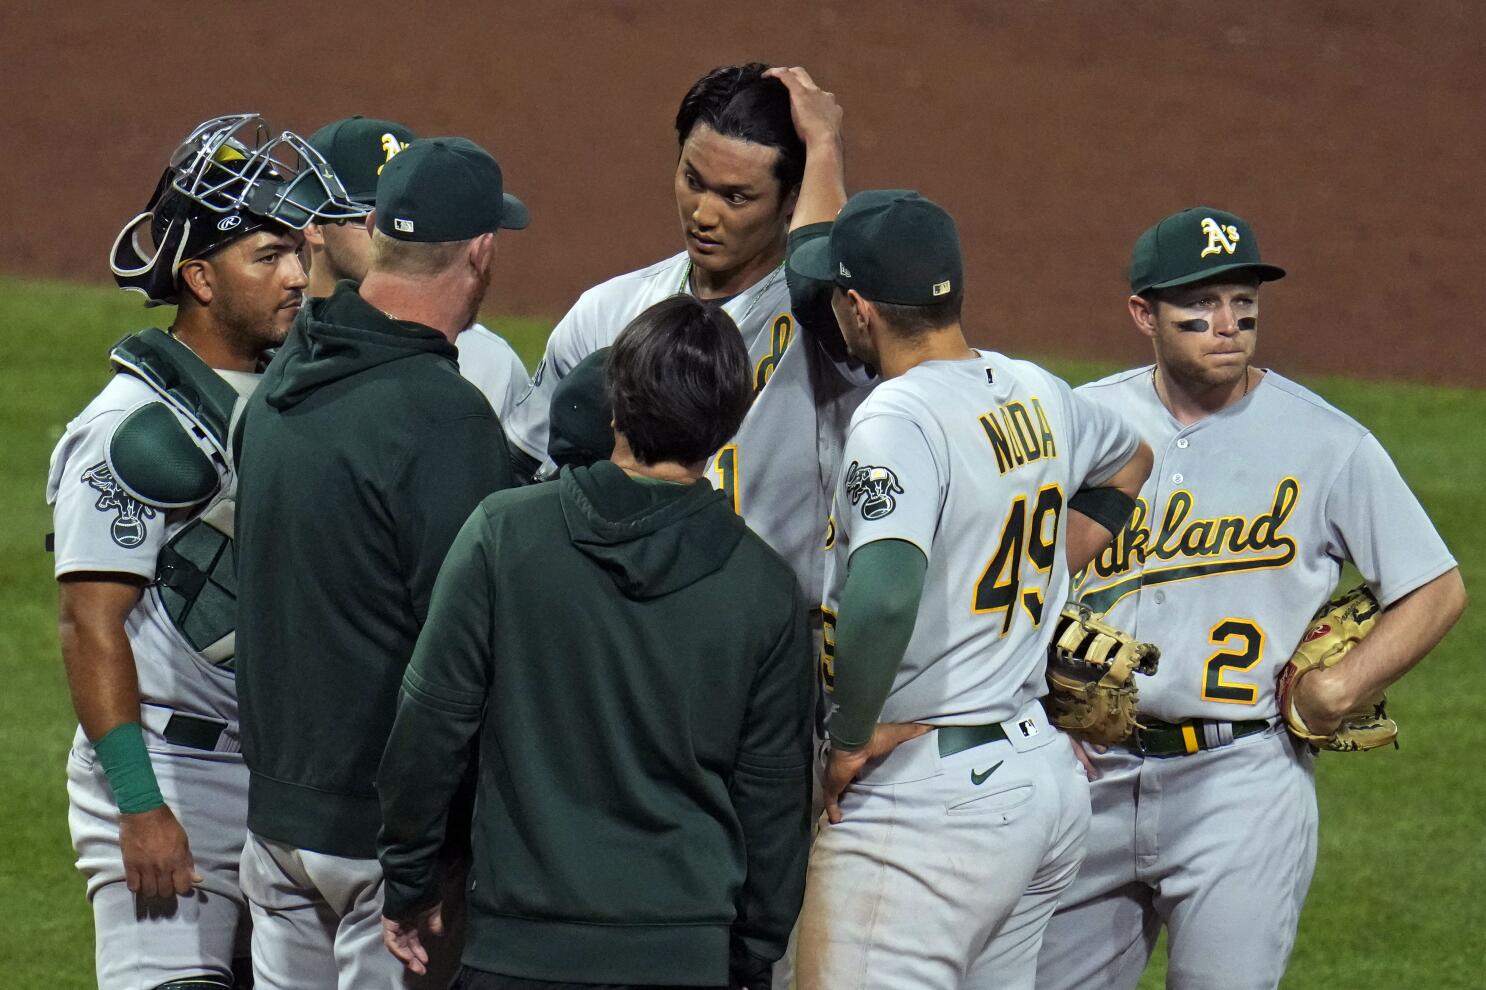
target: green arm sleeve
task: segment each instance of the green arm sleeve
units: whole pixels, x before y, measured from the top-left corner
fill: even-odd
[[[385,916],[402,919],[438,901],[438,852],[443,845],[451,807],[472,757],[472,741],[481,726],[492,670],[492,601],[485,511],[479,510],[472,515],[454,541],[434,588],[429,613],[404,676],[398,707],[377,777],[383,820],[377,851],[385,874]]]
[[[834,701],[837,706],[828,726],[832,747],[844,750],[860,749],[868,744],[913,631],[929,561],[916,545],[900,540],[882,540],[865,545],[851,555],[835,628]]]

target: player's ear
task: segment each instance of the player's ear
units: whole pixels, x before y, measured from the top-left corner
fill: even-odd
[[[308,223],[303,230],[303,236],[304,244],[313,249],[323,249],[325,242],[323,228],[318,223]]]
[[[375,210],[366,215],[363,222],[366,232],[370,235],[373,231],[375,227]]]
[[[210,262],[203,259],[193,259],[184,263],[179,270],[178,275],[179,285],[202,306],[208,306],[214,297],[215,281],[215,272]]]
[[[1131,295],[1127,301],[1128,310],[1139,332],[1149,337],[1156,337],[1156,308],[1159,304],[1155,301],[1139,295]]]
[[[476,275],[483,278],[487,277],[492,269],[496,250],[494,233],[484,233],[470,240],[467,250],[467,260]]]

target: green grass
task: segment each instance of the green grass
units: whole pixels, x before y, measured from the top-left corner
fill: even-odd
[[[0,637],[0,765],[4,789],[0,804],[0,986],[88,986],[92,978],[91,922],[67,838],[64,763],[74,724],[55,640],[56,592],[42,538],[51,526],[43,491],[48,456],[63,428],[107,379],[106,349],[125,332],[169,319],[169,312],[148,313],[135,298],[110,289],[0,279]],[[1477,987],[1486,950],[1486,830],[1486,794],[1476,760],[1486,738],[1476,681],[1481,663],[1469,644],[1486,640],[1486,612],[1473,608],[1430,659],[1392,692],[1392,710],[1403,726],[1403,749],[1350,757],[1330,754],[1320,761],[1321,845],[1319,862],[1286,985]],[[1374,429],[1435,520],[1473,585],[1486,558],[1476,494],[1486,490],[1486,392],[1307,378],[1305,383]],[[530,367],[539,359],[549,322],[493,318],[485,322],[508,337]],[[1049,360],[1048,365],[1074,382],[1112,370],[1098,363]],[[1158,955],[1141,986],[1159,987],[1165,970]]]

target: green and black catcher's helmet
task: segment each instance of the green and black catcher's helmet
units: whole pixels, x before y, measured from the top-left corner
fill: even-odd
[[[124,226],[113,244],[110,267],[120,287],[144,294],[150,306],[176,303],[179,267],[189,260],[205,257],[246,235],[274,225],[302,230],[309,222],[360,218],[366,209],[352,200],[329,165],[302,137],[287,131],[271,138],[260,115],[238,114],[215,118],[198,125],[174,152],[145,210]],[[140,239],[147,229],[150,243],[147,248]]]

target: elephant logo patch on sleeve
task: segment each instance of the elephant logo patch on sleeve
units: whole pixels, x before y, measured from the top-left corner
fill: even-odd
[[[155,517],[156,509],[133,498],[124,492],[113,477],[106,462],[99,462],[88,469],[82,476],[81,481],[100,493],[94,507],[100,512],[116,511],[117,515],[111,526],[111,537],[117,545],[126,549],[133,549],[143,543],[146,535],[145,520]]]
[[[895,495],[904,493],[904,489],[890,468],[868,465],[861,465],[853,460],[846,473],[846,491],[853,506],[860,502],[862,517],[867,520],[876,520],[891,514],[896,508]]]

